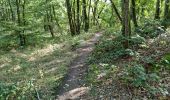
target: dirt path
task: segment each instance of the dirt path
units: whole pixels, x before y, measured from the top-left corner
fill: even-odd
[[[84,85],[82,79],[83,79],[87,69],[86,60],[91,51],[92,51],[95,44],[99,39],[100,35],[101,37],[101,32],[99,32],[95,34],[95,36],[91,37],[93,38],[89,40],[83,44],[82,45],[80,48],[76,49],[76,51],[78,55],[78,57],[76,57],[70,65],[69,68],[68,74],[64,81],[63,80],[63,85],[59,88],[58,97],[58,99],[56,100],[68,100],[72,99],[70,100],[80,99],[82,95],[86,94],[89,90],[89,88],[88,87],[84,87]]]

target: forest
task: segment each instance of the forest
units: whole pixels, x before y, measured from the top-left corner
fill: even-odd
[[[170,0],[0,0],[0,100],[170,100]]]

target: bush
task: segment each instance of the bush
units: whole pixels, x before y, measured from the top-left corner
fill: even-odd
[[[30,99],[35,99],[36,97],[35,88],[32,83],[31,81],[28,82],[23,84],[19,83],[13,84],[7,84],[9,85],[2,83],[0,83],[0,100],[15,100],[13,99],[20,100],[25,100],[29,98]]]
[[[99,63],[111,62],[115,59],[116,59],[122,55],[123,55],[125,50],[124,49],[123,45],[122,44],[122,40],[123,42],[122,36],[120,36],[114,39],[105,39],[104,41],[104,39],[99,42],[96,46],[93,52],[92,53],[90,60],[89,58],[90,63],[94,63],[101,62]]]
[[[156,37],[160,34],[165,32],[166,31],[162,28],[164,27],[162,26],[160,21],[150,20],[145,20],[144,24],[142,26],[137,29],[136,28],[136,32],[140,34],[140,35],[144,37],[148,37],[152,38]]]
[[[139,92],[142,88],[143,91],[144,89],[146,93],[147,92],[149,97],[153,97],[159,95],[166,95],[167,91],[162,85],[160,79],[161,78],[157,75],[158,74],[153,72],[151,73],[146,73],[146,72],[145,68],[141,65],[135,64],[137,65],[130,66],[124,69],[124,73],[122,77],[121,78],[122,81],[132,88],[138,88]]]
[[[133,36],[131,36],[130,40],[129,40],[131,45],[138,45],[143,43],[146,42],[145,38],[137,34]]]

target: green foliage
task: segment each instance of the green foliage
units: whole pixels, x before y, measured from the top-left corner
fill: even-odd
[[[105,39],[105,37],[102,39],[100,41],[96,46],[94,52],[93,50],[92,55],[90,59],[89,58],[89,62],[96,63],[98,62],[103,63],[108,63],[108,62],[110,63],[115,62],[113,61],[124,56],[135,56],[136,54],[136,52],[134,50],[130,49],[124,49],[124,47],[122,43],[123,43],[125,39],[126,38],[121,35],[120,35],[116,37],[117,36],[112,36],[110,33],[106,32],[106,37],[110,37],[107,39]],[[145,40],[141,37],[137,37],[130,39],[130,43],[134,45],[136,45],[144,42]],[[111,38],[112,37],[114,38]],[[141,41],[138,41],[139,40]]]
[[[146,85],[146,76],[145,69],[140,65],[135,65],[137,66],[130,67],[129,66],[125,72],[125,76],[124,74],[123,80],[125,80],[125,82],[129,84],[129,83],[133,86],[137,87],[141,87]]]
[[[160,21],[150,20],[145,20],[143,25],[136,30],[136,32],[140,34],[140,35],[144,37],[148,37],[153,38],[159,35],[160,34],[165,32],[163,28],[163,26],[162,26]]]
[[[90,60],[90,62],[95,62],[93,63],[98,62],[103,62],[101,63],[110,62],[108,61],[112,62],[112,60],[116,59],[124,54],[124,50],[125,51],[123,46],[122,43],[123,39],[122,39],[123,37],[121,36],[119,37],[118,37],[113,40],[112,38],[103,40],[96,45],[95,49],[92,54],[92,56]]]
[[[137,88],[138,88],[139,91],[142,88],[147,91],[148,91],[149,94],[147,95],[154,96],[155,96],[159,94],[163,94],[164,96],[164,92],[165,94],[167,90],[163,87],[162,87],[161,83],[160,78],[157,73],[151,72],[153,73],[146,73],[146,72],[145,68],[141,65],[140,65],[136,64],[138,65],[133,65],[128,67],[124,69],[124,74],[121,78],[121,80],[123,80],[125,84],[126,84],[132,87]]]
[[[35,90],[36,90],[32,82],[31,81],[27,81],[29,82],[26,82],[23,84],[24,83],[20,84],[21,83],[12,84],[8,85],[3,83],[0,83],[0,99],[3,100],[7,100],[14,99],[14,98],[18,100],[22,100],[30,98],[31,99],[36,99]]]
[[[117,71],[117,66],[108,64],[103,64],[95,65],[97,64],[93,64],[89,66],[88,73],[86,77],[87,84],[90,83],[90,85],[96,86],[100,84],[106,80],[107,79],[113,77],[112,75]]]
[[[82,41],[89,40],[94,34],[93,32],[89,33],[86,33],[73,37],[68,33],[58,34],[53,39],[50,35],[50,34],[38,32],[33,34],[31,33],[26,35],[26,39],[28,39],[28,40],[25,47],[21,49],[16,49],[18,45],[16,43],[18,39],[16,34],[3,35],[0,40],[0,44],[1,48],[0,53],[0,65],[1,69],[0,74],[0,80],[1,80],[3,84],[0,84],[0,96],[1,94],[0,100],[5,100],[3,99],[10,98],[6,100],[14,100],[12,99],[21,100],[33,100],[37,99],[37,93],[39,94],[40,98],[40,99],[44,99],[46,100],[50,99],[54,99],[54,91],[57,91],[58,87],[62,85],[63,78],[66,74],[68,69],[67,67],[75,56],[77,56],[75,52],[71,51],[70,46],[77,43],[82,43]],[[33,77],[34,81],[35,79],[34,84],[28,80],[32,80]]]
[[[170,69],[170,54],[166,54],[162,59],[160,63],[158,63],[158,66],[162,66],[168,70]]]
[[[129,41],[131,45],[138,45],[143,43],[146,42],[145,38],[137,34],[133,36],[132,35]]]

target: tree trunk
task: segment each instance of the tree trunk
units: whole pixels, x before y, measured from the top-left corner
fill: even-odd
[[[77,34],[80,34],[80,0],[77,0],[77,27],[76,25],[77,29],[76,30]]]
[[[20,44],[20,46],[24,46],[25,44],[24,36],[25,35],[21,34],[21,29],[20,28],[22,24],[21,21],[20,7],[20,0],[16,0],[17,14],[18,25],[19,29],[17,29],[17,33],[19,34]]]
[[[131,33],[130,24],[129,11],[129,0],[123,0],[122,8],[123,22],[123,35],[124,35],[126,39],[124,43],[124,48],[128,48],[129,46],[129,41],[128,40]]]
[[[170,17],[169,6],[170,0],[165,0],[165,5],[164,16],[164,20],[163,24],[166,29],[170,21]]]
[[[55,37],[53,28],[51,18],[49,17],[51,17],[48,11],[47,12],[47,17],[48,23],[48,27],[52,37]]]
[[[160,19],[160,0],[157,0],[156,5],[156,6],[155,19]]]
[[[69,23],[71,34],[72,36],[75,35],[76,31],[73,24],[74,24],[72,18],[72,12],[70,2],[70,0],[66,0],[67,13],[68,17]]]
[[[99,0],[95,0],[95,3],[93,11],[93,24],[96,25],[96,20],[97,8]]]
[[[88,7],[89,5],[88,10],[88,27],[90,27],[90,17],[91,5],[91,0],[89,0]]]
[[[23,7],[22,13],[23,17],[22,20],[23,22],[22,23],[24,27],[23,30],[23,39],[25,45],[26,43],[26,37],[24,33],[25,33],[26,21],[25,14],[25,10],[26,0],[23,0],[22,9]]]
[[[85,28],[84,26],[84,31],[87,32],[88,32],[89,26],[87,14],[86,9],[86,0],[83,0],[83,10],[84,22]]]
[[[131,0],[131,5],[132,3],[131,7],[132,13],[132,19],[135,27],[138,27],[136,15],[136,7],[135,0]]]

